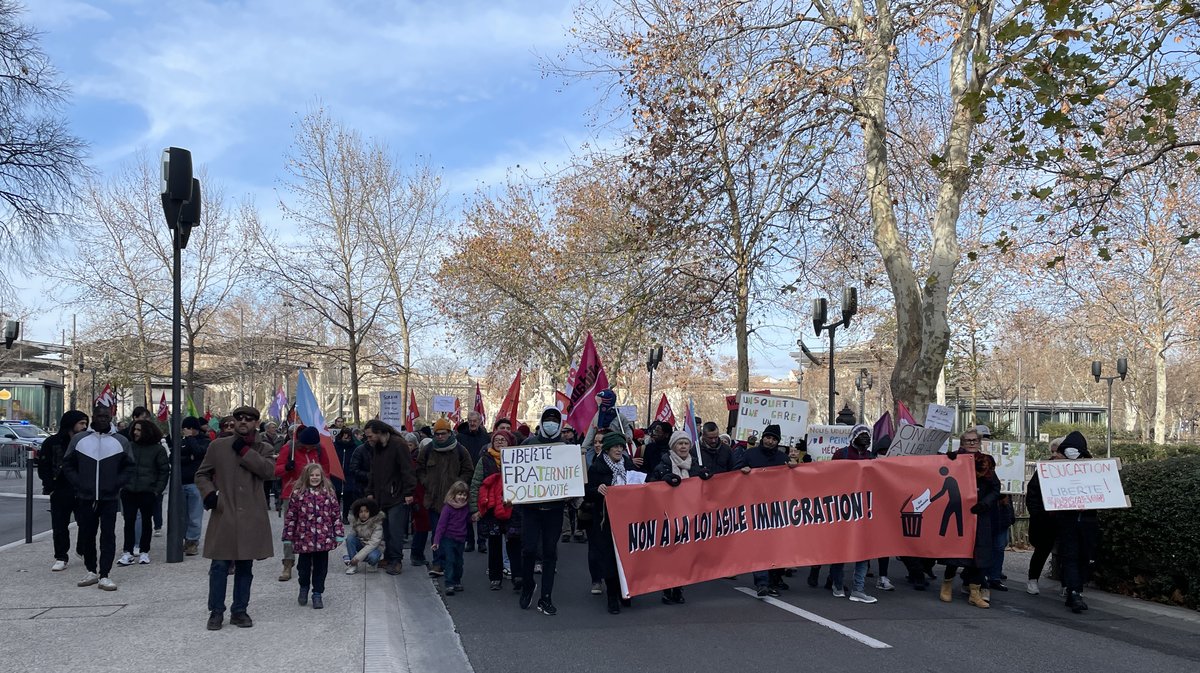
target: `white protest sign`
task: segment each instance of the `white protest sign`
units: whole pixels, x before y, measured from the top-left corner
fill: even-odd
[[[767,426],[776,425],[780,426],[782,446],[790,447],[803,440],[807,432],[807,421],[810,407],[806,401],[794,398],[742,392],[737,395],[739,405],[734,441],[747,441],[752,434],[759,437]]]
[[[631,423],[637,422],[638,408],[636,405],[620,405],[615,408],[621,416]]]
[[[886,455],[889,458],[901,456],[928,455],[937,454],[950,436],[950,431],[919,427],[914,425],[902,425],[899,429],[896,437],[890,446]]]
[[[839,450],[849,445],[852,426],[842,425],[809,425],[807,429],[808,433],[807,446],[808,455],[815,461],[831,460],[834,454]]]
[[[942,430],[948,432],[953,432],[954,416],[954,409],[951,407],[930,403],[928,406],[924,426],[929,429]]]
[[[1038,461],[1037,472],[1041,486],[1043,503],[1047,511],[1109,509],[1130,507],[1129,501],[1124,492],[1119,473],[1119,461],[1115,458],[1094,460],[1072,460]]]
[[[996,462],[996,474],[1001,483],[1001,492],[1005,494],[1023,494],[1025,490],[1025,472],[1026,450],[1025,444],[996,441],[986,441],[981,443],[981,451],[992,456]],[[960,445],[960,440],[956,439],[950,443],[950,450],[959,451]]]
[[[507,447],[501,450],[501,475],[504,500],[519,504],[525,504],[584,496],[584,480],[583,457],[577,444],[544,444],[512,447]]]
[[[455,397],[446,395],[436,395],[432,397],[433,413],[453,413],[455,410]]]
[[[380,411],[379,416],[380,420],[397,429],[402,428],[404,424],[403,413],[403,400],[402,391],[380,391]]]
[[[988,441],[982,443],[982,450],[991,455],[996,461],[996,472],[1002,487],[1001,492],[1005,494],[1023,494],[1025,489],[1026,444],[995,441]]]

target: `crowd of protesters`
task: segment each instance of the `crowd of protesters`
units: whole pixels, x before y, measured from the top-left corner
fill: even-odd
[[[229,624],[247,628],[253,563],[275,556],[270,515],[283,518],[281,582],[298,582],[297,604],[322,610],[330,553],[340,548],[346,575],[382,570],[391,575],[402,574],[406,549],[411,567],[423,567],[449,597],[465,590],[464,567],[469,552],[485,554],[489,591],[500,591],[508,578],[519,608],[555,615],[554,592],[559,543],[586,543],[592,595],[604,595],[611,615],[633,605],[622,594],[606,499],[611,487],[645,481],[678,485],[686,479],[812,463],[804,443],[783,447],[779,426],[770,426],[747,442],[736,443],[713,422],[699,423],[698,441],[661,420],[642,431],[615,411],[616,395],[608,389],[597,396],[598,413],[587,428],[572,428],[557,407],[546,407],[533,427],[501,418],[488,429],[474,410],[457,426],[444,417],[415,432],[403,432],[375,418],[356,430],[339,417],[328,429],[261,421],[259,410],[243,405],[221,419],[184,418],[179,446],[184,555],[209,558],[208,629],[220,629],[224,623],[228,577],[235,578]],[[77,585],[116,591],[112,565],[151,564],[152,538],[160,534],[162,497],[171,478],[170,443],[142,407],[124,432],[116,432],[108,409],[98,406],[91,415],[69,410],[39,451],[38,472],[51,506],[55,572],[66,570],[71,560],[69,522],[73,516],[79,526],[75,550],[87,570]],[[947,460],[972,460],[976,472],[975,539],[971,556],[951,559],[900,558],[912,589],[927,589],[937,563],[944,567],[938,598],[953,603],[956,577],[969,605],[987,610],[996,592],[1008,591],[1002,563],[1014,509],[995,474],[995,460],[980,448],[991,432],[979,425],[965,431]],[[1099,535],[1094,512],[1045,512],[1036,475],[1028,486],[1032,556],[1025,590],[1034,595],[1050,550],[1057,549],[1066,606],[1076,613],[1087,608],[1082,596]],[[587,472],[584,498],[516,505],[504,500],[500,479],[501,451],[516,444],[578,444]],[[889,575],[890,558],[857,560],[847,581],[843,563],[829,566],[825,586],[834,596],[869,605],[878,599],[866,591],[873,560],[877,569],[876,590],[895,591]],[[873,445],[871,428],[857,424],[833,460],[871,460],[887,452],[887,441]],[[779,597],[797,570],[772,568],[751,573],[758,597]],[[1052,460],[1091,458],[1084,436],[1076,431],[1051,443]],[[684,586],[662,591],[663,604],[685,604]],[[125,516],[122,555],[116,558],[116,516]],[[818,587],[821,567],[807,568],[807,585]]]

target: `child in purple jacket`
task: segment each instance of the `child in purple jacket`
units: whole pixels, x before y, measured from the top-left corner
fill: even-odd
[[[449,596],[464,590],[461,583],[463,574],[464,550],[470,514],[467,506],[469,489],[464,481],[456,481],[450,488],[445,499],[445,503],[438,520],[432,547],[433,551],[441,550],[445,560],[444,595]]]

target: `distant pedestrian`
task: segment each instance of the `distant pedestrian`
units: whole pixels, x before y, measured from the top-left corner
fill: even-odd
[[[762,434],[764,441],[748,447],[737,456],[734,467],[744,474],[749,474],[754,470],[788,464],[788,452],[780,448],[781,432],[779,425],[766,426]],[[771,569],[753,572],[757,595],[761,597],[765,596],[778,597],[781,589],[787,588],[783,580],[783,569]]]
[[[844,564],[840,563],[831,565],[829,575],[831,579],[833,596],[842,597],[849,593],[849,601],[870,604],[877,602],[876,598],[865,593],[865,580],[868,567],[868,560],[854,562],[854,567],[851,590],[846,593],[844,583]],[[850,443],[833,454],[832,460],[871,460],[876,457],[872,450],[872,431],[867,426],[859,424],[853,427],[850,434]],[[880,581],[876,587],[885,590],[891,590],[892,586],[889,580],[884,583],[887,578],[889,557],[880,559]],[[764,447],[773,439],[765,430],[761,439]]]
[[[1066,606],[1074,613],[1078,614],[1088,608],[1082,597],[1084,585],[1090,580],[1092,564],[1100,537],[1097,512],[1093,510],[1063,510],[1053,512],[1057,525],[1060,574],[1066,593]],[[1078,431],[1073,431],[1066,436],[1057,449],[1062,460],[1092,459],[1085,437]]]
[[[124,535],[123,554],[116,564],[126,567],[135,563],[145,565],[151,562],[149,554],[152,534],[150,525],[155,505],[160,499],[169,481],[171,470],[170,460],[162,443],[162,433],[152,421],[141,419],[133,421],[130,431],[131,449],[135,464],[134,475],[121,491],[121,502],[124,519]],[[135,547],[135,529],[139,514],[142,522],[139,540]]]
[[[208,606],[210,614],[207,626],[208,630],[220,630],[223,622],[229,566],[234,565],[234,584],[230,624],[244,628],[253,627],[253,622],[247,612],[251,591],[253,562],[273,556],[272,533],[267,511],[261,504],[263,482],[274,475],[274,464],[269,457],[272,451],[270,445],[257,437],[255,430],[260,415],[256,408],[245,406],[234,409],[232,435],[218,438],[211,443],[195,475],[195,483],[203,499],[204,505],[211,513],[204,541],[204,556],[210,559]]]
[[[460,480],[452,484],[445,497],[444,502],[433,537],[432,550],[442,553],[445,571],[444,584],[444,595],[451,596],[464,590],[462,583],[465,545],[470,524],[470,511],[468,507],[469,491],[467,484]]]
[[[471,482],[471,495],[469,502],[473,520],[478,522],[479,531],[487,542],[490,589],[494,591],[500,590],[503,577],[503,556],[506,550],[511,564],[512,583],[514,590],[519,590],[522,583],[520,519],[511,503],[504,502],[500,471],[502,450],[516,442],[515,435],[507,430],[496,430],[491,435],[491,444],[480,457]]]
[[[74,488],[63,472],[64,457],[72,437],[87,430],[88,418],[82,411],[70,410],[61,417],[57,433],[46,439],[38,450],[38,475],[42,483],[43,494],[49,496],[55,561],[50,570],[61,571],[66,569],[69,563],[70,539],[69,523],[76,507],[76,496]]]
[[[675,431],[669,441],[670,449],[651,472],[647,479],[648,482],[663,481],[674,487],[680,485],[684,479],[695,477],[707,480],[714,474],[707,466],[702,466],[698,457],[694,452],[690,436],[683,431]],[[681,586],[664,590],[661,601],[665,604],[683,604],[685,601]]]
[[[451,486],[458,481],[469,482],[474,472],[474,464],[467,449],[459,443],[453,434],[450,421],[442,418],[435,421],[433,439],[430,446],[422,449],[417,460],[416,473],[418,481],[425,487],[424,507],[428,510],[431,528],[436,531],[441,507]],[[438,578],[444,573],[443,553],[434,549],[429,575]],[[414,545],[413,554],[418,551]],[[423,553],[424,542],[420,546]]]
[[[626,441],[624,436],[616,431],[604,434],[603,450],[592,462],[585,487],[585,500],[592,505],[594,513],[590,538],[612,541],[612,527],[606,504],[609,487],[628,484],[628,473],[634,471],[634,464],[626,452]],[[619,614],[622,605],[631,606],[630,600],[622,598],[619,582],[616,552],[612,544],[603,544],[598,546],[597,566],[607,590],[607,607],[610,614]],[[548,613],[539,602],[539,609],[548,614],[557,614],[548,598],[544,598],[551,608]],[[527,607],[523,599],[522,608]],[[543,583],[547,579],[544,572]]]
[[[1028,567],[1026,590],[1031,595],[1039,595],[1038,581],[1057,541],[1057,520],[1053,513],[1045,510],[1038,471],[1034,470],[1033,475],[1028,482],[1025,501],[1029,517],[1028,538],[1034,549]],[[1060,436],[1049,443],[1050,460],[1059,460],[1065,457],[1058,450],[1065,438]]]
[[[351,505],[360,496],[360,490],[352,470],[344,469],[344,479],[331,478],[342,506],[342,520],[348,522],[351,515]],[[334,440],[334,448],[340,463],[344,467],[349,465],[358,446],[355,440],[353,429],[344,426],[338,433]]]
[[[107,591],[115,591],[118,587],[109,577],[115,554],[115,526],[120,491],[133,478],[134,462],[130,447],[125,437],[110,432],[112,428],[110,412],[107,407],[99,406],[94,409],[90,431],[81,432],[73,436],[63,460],[63,472],[74,489],[76,496],[75,518],[78,523],[78,546],[82,552],[87,572],[77,585],[81,587],[96,585]],[[99,555],[96,541],[99,532]]]
[[[298,556],[296,567],[299,585],[298,604],[303,606],[308,603],[310,587],[312,592],[312,608],[323,609],[323,597],[328,569],[328,552],[334,549],[342,542],[344,531],[341,519],[341,509],[336,493],[330,480],[319,463],[309,463],[304,468],[292,491],[284,524],[283,539],[291,544]]]
[[[182,424],[183,439],[180,456],[180,478],[185,512],[187,519],[184,537],[184,553],[188,556],[199,555],[199,542],[202,531],[203,519],[203,500],[195,483],[195,474],[207,452],[210,441],[207,435],[203,430],[202,419],[195,417],[187,417]]]

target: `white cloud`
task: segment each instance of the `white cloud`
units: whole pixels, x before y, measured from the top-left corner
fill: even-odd
[[[339,118],[371,135],[400,136],[419,132],[414,117],[435,114],[440,107],[487,100],[517,80],[540,78],[534,52],[557,52],[564,43],[570,3],[524,2],[347,2],[335,0],[263,0],[240,3],[192,1],[161,10],[158,2],[143,3],[94,46],[93,55],[105,65],[76,81],[77,93],[132,104],[144,110],[149,124],[130,145],[185,141],[206,148],[209,156],[254,138],[256,123],[288,124],[293,111],[302,110],[318,97],[335,109]]]
[[[26,4],[26,20],[40,30],[50,30],[61,29],[80,24],[85,24],[95,28],[95,23],[111,21],[112,17],[108,12],[92,4],[78,0],[38,0]]]

